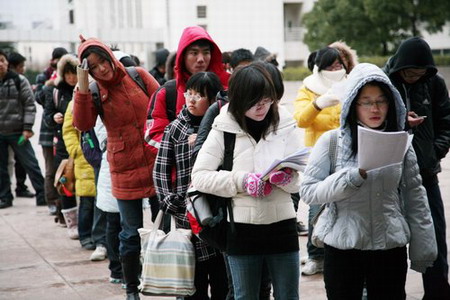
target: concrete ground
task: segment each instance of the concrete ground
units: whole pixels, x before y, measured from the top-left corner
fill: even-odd
[[[67,235],[67,229],[60,227],[53,222],[53,217],[49,216],[46,207],[35,207],[35,199],[15,198],[13,207],[0,210],[0,299],[33,300],[49,300],[108,299],[113,300],[124,299],[124,292],[119,285],[113,285],[108,282],[108,262],[91,262],[89,258],[91,251],[83,250],[78,241],[70,240]],[[307,300],[326,299],[322,275],[301,276],[300,289],[301,299]],[[406,283],[407,299],[411,300],[421,299],[423,295],[421,275],[409,269]],[[443,160],[443,171],[440,175],[440,184],[444,201],[447,219],[449,221],[450,205],[448,200],[450,196],[450,157]],[[286,82],[286,92],[282,102],[292,111],[291,102],[295,97],[300,82]],[[44,162],[40,148],[37,144],[37,134],[32,140],[38,158],[43,171]],[[299,219],[306,222],[307,208],[306,204],[300,204]],[[302,256],[306,254],[306,237],[299,237]],[[34,131],[38,133],[42,109],[38,106],[38,115]],[[150,214],[147,210],[145,220],[146,227],[150,226]],[[142,299],[175,299],[164,297],[147,297],[141,296]]]

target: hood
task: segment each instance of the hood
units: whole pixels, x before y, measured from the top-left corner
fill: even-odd
[[[93,77],[99,84],[103,86],[111,84],[116,84],[120,82],[122,78],[126,75],[126,71],[124,66],[117,59],[109,47],[99,40],[94,38],[84,39],[84,37],[80,35],[81,43],[78,48],[78,56],[81,64],[81,59],[83,52],[87,50],[88,47],[97,46],[101,48],[106,51],[111,58],[114,72],[114,77],[109,81],[98,80],[97,78]]]
[[[355,98],[358,92],[367,82],[374,81],[385,83],[391,90],[394,97],[397,114],[397,121],[399,125],[398,130],[403,130],[406,116],[406,110],[401,96],[398,91],[393,85],[387,76],[380,68],[375,65],[367,63],[361,63],[356,66],[349,75],[344,88],[343,101],[340,120],[341,130],[350,130],[346,127],[345,121],[349,113],[349,109]]]
[[[341,41],[337,41],[333,43],[328,46],[338,50],[340,54],[340,56],[346,66],[347,73],[350,73],[353,69],[358,63],[358,57],[356,51],[347,45],[345,42]]]
[[[435,75],[437,72],[431,50],[427,42],[422,39],[418,37],[414,37],[406,40],[400,45],[397,51],[388,61],[384,69],[389,77],[398,75],[396,73],[403,69],[412,68],[427,68],[427,74],[421,77],[420,81],[426,80],[428,78]]]
[[[234,133],[238,135],[240,134],[244,135],[244,132],[239,126],[232,115],[228,111],[228,103],[220,110],[220,113],[214,120],[212,127],[217,130],[229,132]],[[278,104],[278,109],[280,117],[280,121],[278,126],[277,133],[284,130],[289,129],[293,127],[296,127],[296,123],[293,117],[284,106]]]
[[[66,64],[70,64],[74,67],[76,68],[78,65],[78,60],[76,56],[71,54],[67,54],[62,56],[57,65],[57,76],[55,80],[55,85],[58,86],[63,80],[64,82],[63,74],[63,70],[66,65]]]
[[[167,49],[163,48],[155,51],[155,56],[156,66],[164,66],[166,62],[167,58],[168,57],[170,53]]]
[[[185,28],[180,39],[177,52],[175,67],[175,77],[177,81],[177,91],[185,91],[186,83],[191,75],[186,69],[184,63],[184,52],[189,45],[194,42],[202,39],[207,40],[212,44],[211,58],[208,70],[209,71],[216,73],[219,77],[224,87],[228,87],[228,76],[224,75],[225,71],[222,66],[222,54],[219,48],[206,31],[206,30],[199,26],[194,26]]]

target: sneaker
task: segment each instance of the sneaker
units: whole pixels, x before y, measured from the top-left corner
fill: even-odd
[[[308,260],[302,268],[302,275],[307,275],[305,276],[313,275],[319,273],[323,273],[323,259],[318,260],[312,259],[308,259]]]
[[[113,284],[122,284],[122,280],[121,278],[117,278],[109,277],[109,282]]]
[[[93,253],[91,254],[90,259],[92,261],[101,261],[106,259],[107,251],[106,247],[102,245],[98,245]]]
[[[57,208],[56,205],[48,205],[48,211],[49,215],[54,216],[56,216],[57,212]]]
[[[298,234],[300,236],[307,236],[308,234],[308,228],[302,221],[298,221],[296,225]]]

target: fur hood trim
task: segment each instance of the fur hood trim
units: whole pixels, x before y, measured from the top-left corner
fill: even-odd
[[[66,54],[62,56],[57,65],[57,77],[55,80],[55,86],[59,86],[57,85],[64,80],[63,75],[63,70],[67,63],[68,64],[69,63],[70,64],[76,68],[78,65],[78,61],[77,57],[72,54]]]

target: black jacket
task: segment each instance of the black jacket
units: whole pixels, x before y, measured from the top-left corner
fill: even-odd
[[[390,58],[385,67],[384,70],[400,93],[406,105],[407,111],[413,111],[418,115],[427,117],[421,125],[411,129],[414,135],[413,146],[417,155],[419,165],[422,177],[425,180],[435,175],[441,171],[440,160],[446,156],[450,146],[450,103],[447,88],[445,82],[441,76],[437,74],[437,70],[435,66],[431,51],[427,43],[422,39],[415,37],[407,40],[402,43],[394,56]],[[404,81],[400,75],[400,71],[409,68],[427,68],[426,74],[413,84],[409,84]]]

